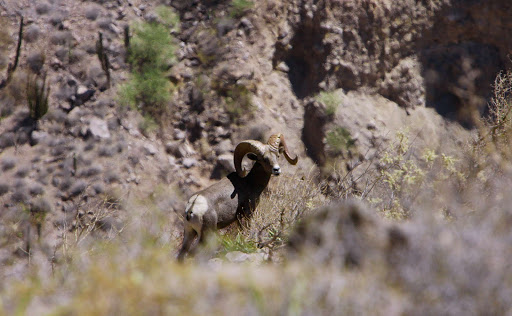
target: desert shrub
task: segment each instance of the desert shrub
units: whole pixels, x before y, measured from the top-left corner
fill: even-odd
[[[212,29],[205,29],[200,31],[198,37],[200,41],[197,48],[197,56],[202,65],[208,67],[212,66],[219,60],[222,55],[223,45],[222,41],[217,35],[216,31]]]
[[[460,160],[452,156],[423,147],[421,154],[414,154],[418,148],[413,147],[407,131],[397,131],[396,141],[383,152],[378,162],[378,167],[373,174],[373,178],[371,186],[371,192],[367,192],[366,198],[382,212],[386,218],[403,219],[409,217],[416,207],[442,192],[448,186],[455,187],[466,182],[466,175],[462,169]],[[440,213],[445,207],[442,203],[435,206]]]
[[[240,251],[246,253],[252,253],[257,251],[257,246],[255,242],[239,233],[234,237],[228,234],[221,237],[221,243],[224,252]]]
[[[0,120],[5,117],[6,117],[10,115],[14,112],[15,106],[15,100],[10,96],[3,95],[5,96],[1,97],[0,98]],[[2,148],[6,147],[4,143],[4,140],[0,138],[0,148]]]
[[[53,26],[57,26],[61,24],[65,18],[63,13],[61,12],[55,12],[50,18],[50,22]]]
[[[179,16],[173,9],[167,6],[166,6],[161,5],[157,7],[156,6],[155,11],[159,18],[161,22],[172,30],[175,31],[179,31],[179,22],[180,24]]]
[[[324,104],[326,108],[326,113],[328,116],[332,116],[336,113],[337,109],[341,102],[340,98],[339,97],[336,93],[337,92],[328,92],[322,91],[324,92],[320,92],[316,97],[316,100]]]
[[[260,203],[258,207],[250,219],[242,223],[245,228],[239,232],[241,240],[245,243],[254,242],[259,248],[263,248],[272,253],[283,246],[288,234],[295,223],[302,218],[302,216],[324,202],[319,186],[313,182],[311,178],[303,178],[299,179],[293,176],[282,175],[278,178],[273,179],[270,183],[268,192],[262,195]]]
[[[113,157],[117,152],[116,148],[114,146],[110,146],[105,144],[103,146],[102,144],[98,151],[98,155],[101,157]]]
[[[101,183],[96,183],[92,185],[92,187],[95,193],[97,194],[101,194],[105,192],[105,185]]]
[[[114,170],[110,170],[106,172],[104,176],[104,182],[110,184],[114,183],[118,182],[117,183],[121,181],[119,174],[120,173]]]
[[[26,85],[28,76],[28,72],[22,71],[17,71],[12,74],[11,79],[8,84],[6,88],[7,95],[18,103],[20,103],[26,100]]]
[[[84,180],[77,180],[77,181],[73,183],[69,189],[70,196],[77,196],[81,194],[86,190],[88,185],[87,184]]]
[[[235,121],[235,120],[239,119],[242,115],[250,113],[252,109],[252,104],[251,100],[252,96],[251,92],[243,85],[235,84],[230,90],[226,91],[226,97],[224,98],[225,104],[225,108],[227,112],[231,119]]]
[[[153,117],[148,114],[147,114],[145,115],[144,115],[142,120],[139,123],[139,128],[142,132],[146,136],[158,130],[158,125]]]
[[[62,191],[65,191],[69,189],[73,184],[73,180],[68,176],[64,176],[62,177],[54,177],[52,181],[53,185],[57,187]]]
[[[38,197],[40,198],[36,198],[32,203],[31,207],[31,211],[34,213],[48,213],[52,211],[52,206],[50,202],[45,198],[43,197]]]
[[[130,62],[136,72],[141,73],[154,69],[163,71],[168,69],[169,65],[174,61],[175,57],[174,55],[175,49],[172,38],[169,33],[167,28],[161,24],[155,23],[142,23],[134,25],[134,33],[130,43]]]
[[[102,173],[103,169],[101,166],[102,165],[94,165],[81,171],[79,176],[82,177],[90,177],[98,175]]]
[[[68,31],[57,31],[52,34],[50,38],[50,42],[55,45],[63,45],[70,46],[73,38],[72,34]]]
[[[100,14],[101,12],[101,7],[95,4],[92,4],[87,7],[85,11],[85,17],[90,20],[93,21],[95,21]]]
[[[35,24],[33,24],[29,26],[25,30],[23,38],[28,42],[35,42],[39,38],[41,31],[39,26]]]
[[[69,46],[67,50],[67,56],[69,65],[70,64],[78,63],[79,62],[85,57],[86,53],[84,50],[76,48]],[[85,75],[81,74],[81,76],[85,77]]]
[[[46,14],[50,11],[50,4],[46,2],[41,2],[36,5],[36,12],[41,15]]]
[[[1,166],[3,171],[7,171],[12,169],[15,167],[16,163],[16,159],[13,157],[4,157],[1,162]]]
[[[326,144],[328,145],[328,149],[332,152],[333,155],[338,155],[349,149],[354,146],[355,142],[352,138],[350,132],[345,128],[340,126],[336,126],[328,131],[326,134]]]
[[[509,150],[512,139],[512,111],[512,71],[498,73],[494,83],[494,94],[489,104],[489,113],[487,117],[484,117],[480,125],[478,140],[474,143],[475,159],[482,168],[489,165],[489,163],[508,164],[512,163],[512,155]],[[490,157],[493,159],[488,159]]]
[[[421,204],[430,203],[438,214],[446,215],[447,201],[433,198],[447,190],[464,187],[467,181],[469,171],[465,168],[466,162],[462,160],[463,153],[456,157],[415,143],[409,137],[409,131],[405,129],[397,132],[394,139],[383,147],[378,149],[376,155],[368,160],[348,164],[343,156],[339,159],[333,158],[322,172],[329,171],[320,182],[323,192],[333,199],[354,197],[368,202],[385,217],[395,220],[402,220],[410,217]],[[343,154],[347,145],[345,132],[341,130],[335,133],[326,135],[326,142],[330,151],[338,149]],[[461,148],[461,152],[465,153],[467,149]]]
[[[166,76],[166,72],[175,58],[174,54],[175,48],[172,38],[168,30],[164,25],[156,23],[140,23],[133,26],[134,33],[130,41],[129,52],[129,56],[128,60],[132,68],[132,74],[130,80],[119,88],[120,103],[137,108],[145,114],[149,114],[156,118],[165,111],[165,107],[170,98],[171,84]]]
[[[15,174],[16,177],[21,178],[25,178],[27,176],[31,169],[29,166],[22,166],[20,167],[19,167]]]
[[[31,71],[35,73],[39,73],[41,70],[45,62],[45,57],[44,53],[40,52],[36,52],[31,54],[27,57],[27,63]]]
[[[32,196],[41,195],[44,193],[44,187],[41,185],[37,183],[33,183],[28,189],[28,191]]]
[[[230,6],[229,15],[233,18],[239,18],[245,15],[248,11],[254,7],[254,3],[252,1],[248,0],[232,0]]]
[[[106,31],[110,31],[111,29],[112,21],[110,18],[106,17],[104,18],[102,18],[97,21],[97,25],[100,26],[98,27]]]
[[[14,132],[6,132],[1,135],[0,136],[0,147],[1,149],[16,145],[16,136]]]
[[[69,49],[67,48],[63,47],[56,50],[55,55],[59,60],[63,62],[68,58],[69,54]]]
[[[5,194],[9,191],[9,186],[8,184],[4,182],[0,182],[0,196],[4,195]]]
[[[30,197],[26,189],[27,188],[16,188],[12,194],[11,196],[11,200],[15,203],[23,203],[25,204],[29,202],[30,198]]]
[[[156,118],[158,117],[158,114],[165,110],[165,105],[170,99],[170,90],[171,86],[170,81],[165,78],[160,70],[152,69],[142,73],[132,73],[130,81],[120,87],[121,101],[123,104],[127,104],[135,108],[140,108],[144,114],[149,114]]]

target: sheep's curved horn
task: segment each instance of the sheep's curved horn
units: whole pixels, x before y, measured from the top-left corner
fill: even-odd
[[[280,151],[282,150],[286,159],[290,164],[295,165],[297,164],[298,160],[298,156],[295,156],[295,158],[291,158],[290,154],[286,145],[285,139],[283,134],[275,134],[271,136],[270,137],[267,143],[267,144],[273,148]]]
[[[242,161],[245,155],[249,153],[253,153],[261,157],[265,151],[264,144],[258,141],[254,140],[246,140],[239,143],[235,149],[234,154],[234,161],[235,169],[237,173],[240,177],[244,177],[249,173],[241,168]]]

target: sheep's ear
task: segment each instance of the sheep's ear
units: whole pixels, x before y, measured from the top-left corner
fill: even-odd
[[[256,161],[257,159],[257,155],[253,153],[248,153],[247,156],[250,160],[252,160]]]

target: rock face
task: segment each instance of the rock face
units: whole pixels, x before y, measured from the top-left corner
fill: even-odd
[[[512,12],[512,6],[507,1],[427,1],[420,3],[411,1],[374,3],[366,0],[352,0],[341,3],[306,1],[299,3],[294,1],[277,5],[274,10],[286,12],[280,25],[273,57],[273,65],[279,65],[284,61],[290,69],[287,74],[295,94],[300,99],[313,95],[322,89],[342,88],[347,91],[364,87],[381,94],[403,107],[410,107],[426,105],[436,108],[440,114],[464,121],[460,114],[462,108],[473,106],[482,109],[489,97],[491,89],[489,85],[499,71],[511,64],[506,57],[511,48],[512,41],[503,40],[512,27],[508,17]]]
[[[311,157],[316,164],[321,166],[325,164],[326,160],[325,143],[326,125],[331,118],[327,115],[324,104],[311,100],[305,104],[304,121],[304,126],[302,132],[302,139],[307,149],[308,156]]]

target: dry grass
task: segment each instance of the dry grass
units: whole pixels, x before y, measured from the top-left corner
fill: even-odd
[[[300,179],[295,176],[281,175],[283,176],[273,178],[269,186],[268,190],[263,196],[261,202],[256,211],[241,232],[244,237],[258,244],[258,248],[265,248],[270,254],[284,245],[287,235],[293,227],[296,222],[306,214],[322,204],[325,200],[322,195],[319,186],[315,184],[310,177]]]

